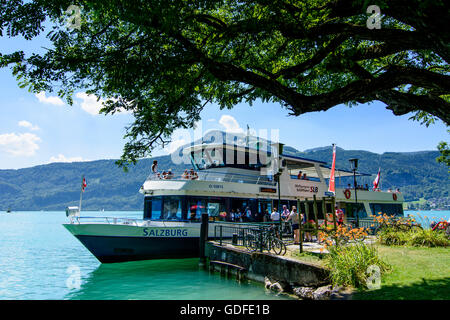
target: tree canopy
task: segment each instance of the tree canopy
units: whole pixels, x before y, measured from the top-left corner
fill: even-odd
[[[31,0],[0,0],[0,36],[32,38],[45,31],[54,45],[44,53],[27,56],[21,51],[0,54],[0,67],[11,67],[21,86],[34,92],[55,90],[71,104],[74,91],[82,89],[99,97],[109,98],[101,112],[108,114],[125,109],[133,112],[136,121],[127,128],[127,138],[121,162],[132,161],[147,155],[156,145],[167,142],[175,129],[193,127],[205,105],[213,101],[223,108],[231,108],[239,102],[251,103],[258,99],[267,102],[277,102],[295,117],[308,112],[324,111],[340,104],[355,105],[379,100],[396,115],[413,114],[414,119],[429,123],[438,118],[449,125],[449,87],[450,34],[447,30],[450,12],[447,0],[396,0],[384,1],[350,0],[196,0],[97,0],[81,1]],[[376,5],[380,12],[379,17],[373,12],[370,5]],[[80,10],[66,10],[74,5]],[[66,26],[69,16],[73,25]]]

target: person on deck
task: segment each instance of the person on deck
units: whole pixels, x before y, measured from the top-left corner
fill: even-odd
[[[246,207],[245,217],[247,222],[249,222],[253,221],[253,219],[251,211],[249,207]]]
[[[306,174],[307,173],[304,173],[302,179],[305,180],[309,180],[309,179]]]
[[[189,179],[190,177],[189,173],[187,169],[185,169],[184,173],[182,175],[182,179]]]
[[[194,211],[193,210],[190,214],[189,220],[192,221],[198,221],[197,217],[196,216],[196,212]]]
[[[242,213],[241,213],[239,208],[238,208],[236,213],[235,220],[239,222],[243,222],[243,220]]]
[[[280,237],[280,234],[278,225],[280,221],[280,213],[276,210],[278,209],[274,207],[271,215],[271,219],[274,223],[272,226],[272,228],[274,228],[277,239],[278,238]]]
[[[270,216],[270,217],[272,221],[276,222],[280,221],[280,215],[277,210],[278,209],[274,207],[272,212]]]
[[[344,221],[344,214],[343,210],[338,207],[338,205],[335,206],[335,211],[338,225],[342,225]]]
[[[191,169],[189,174],[191,179],[194,180],[198,179],[198,174],[192,169]]]
[[[293,206],[290,214],[286,221],[292,221],[292,227],[294,234],[294,244],[299,244],[299,228],[300,218],[295,206]]]
[[[151,168],[153,174],[154,172],[156,175],[157,171],[157,167],[158,163],[157,160],[154,160]]]
[[[268,222],[270,219],[270,214],[268,209],[267,208],[263,214],[263,222]]]
[[[283,209],[281,215],[281,219],[282,221],[286,221],[290,214],[290,213],[286,205],[283,205]]]
[[[283,208],[280,219],[281,217],[283,232],[286,233],[291,233],[291,231],[288,224],[284,222],[286,222],[290,214],[290,212],[286,205],[283,205]]]
[[[233,222],[236,221],[236,213],[234,209],[232,209],[229,215],[230,222],[231,221]]]
[[[305,223],[305,228],[309,229],[307,230],[309,231],[305,231],[305,241],[308,242],[312,242],[313,240],[313,238],[311,234],[311,230],[312,228],[313,230],[315,221],[312,219],[309,220],[309,221]]]

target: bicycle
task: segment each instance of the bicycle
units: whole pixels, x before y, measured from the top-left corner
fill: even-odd
[[[245,245],[248,251],[253,252],[261,249],[270,252],[272,252],[278,255],[285,255],[287,250],[286,246],[282,240],[278,238],[274,227],[269,228],[261,230],[254,230],[253,232],[247,233],[245,241]]]

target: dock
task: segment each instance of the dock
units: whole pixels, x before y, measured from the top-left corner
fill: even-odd
[[[210,268],[218,267],[227,269],[227,273],[233,273],[241,277],[244,273],[247,279],[264,283],[267,278],[286,283],[293,287],[317,287],[329,284],[329,273],[327,269],[314,264],[300,261],[290,258],[265,252],[252,252],[227,244],[220,244],[214,241],[207,241],[205,247],[205,254],[209,262]]]

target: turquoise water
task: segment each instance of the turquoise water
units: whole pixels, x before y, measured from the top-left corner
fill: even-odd
[[[232,278],[221,277],[218,273],[212,274],[198,267],[198,259],[160,260],[106,264],[102,264],[89,252],[61,224],[68,222],[64,212],[0,212],[0,299],[21,299],[26,300],[45,299],[100,299],[191,300],[241,300],[287,299],[264,289],[262,284],[251,281],[240,283]],[[141,218],[142,212],[88,212],[83,215],[94,216],[109,216]]]
[[[410,216],[415,218],[417,222],[421,224],[422,226],[427,228],[429,227],[431,222],[434,221],[438,222],[442,220],[449,221],[450,217],[450,212],[449,210],[443,211],[426,211],[420,210],[418,211],[405,211],[404,214],[406,216]]]

